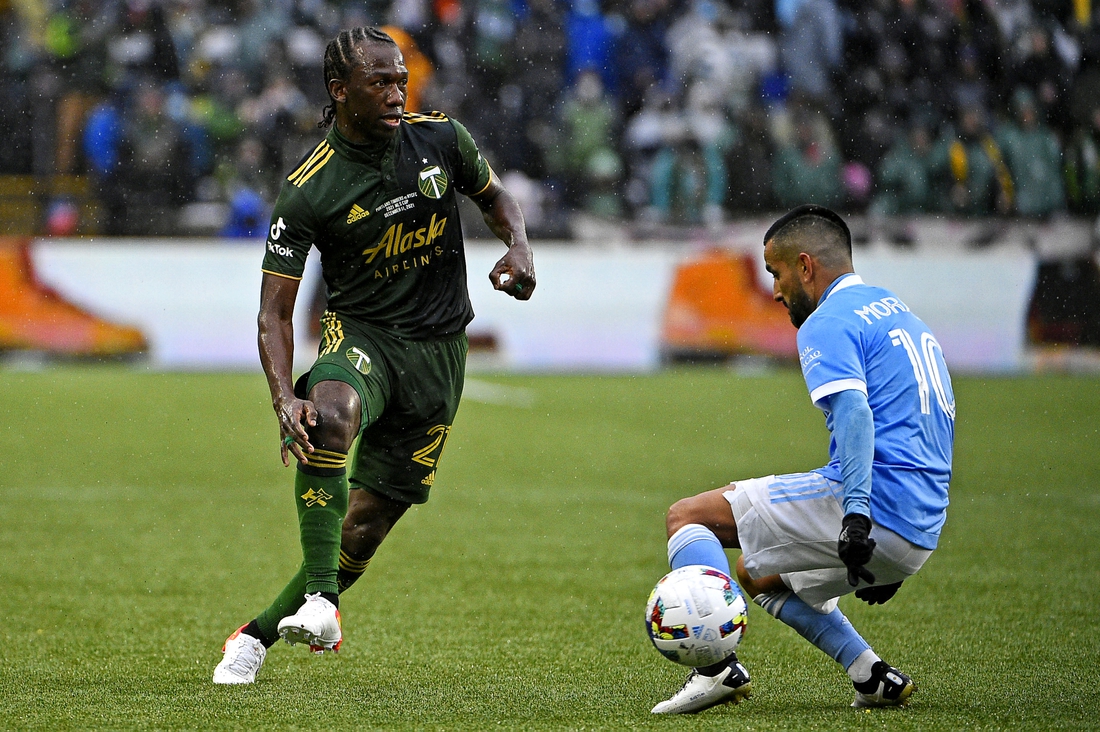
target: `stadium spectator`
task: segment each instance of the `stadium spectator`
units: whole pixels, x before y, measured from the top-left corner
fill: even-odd
[[[768,130],[767,115],[762,106],[753,103],[738,115],[733,130],[733,138],[726,154],[726,169],[731,172],[728,179],[727,209],[733,212],[748,212],[755,213],[772,210],[775,205],[773,196],[772,161],[773,155],[771,138]]]
[[[993,137],[986,129],[983,111],[976,109],[965,109],[960,114],[958,129],[949,125],[936,143],[929,163],[933,181],[933,198],[937,211],[968,216],[982,216],[994,213],[1007,214],[1013,210],[1013,182],[1002,152]]]
[[[1069,125],[1069,91],[1072,65],[1079,60],[1073,56],[1063,57],[1056,50],[1050,30],[1037,22],[1026,28],[1014,46],[1014,54],[1005,81],[1004,98],[1009,99],[1017,87],[1023,87],[1029,90],[1035,98],[1042,121],[1057,130],[1067,130]]]
[[[616,146],[618,121],[618,110],[605,93],[600,74],[590,70],[582,72],[562,105],[562,164],[569,200],[590,213],[606,217],[621,216],[621,202],[618,195],[618,183],[622,175],[623,165]]]
[[[797,110],[795,114],[794,135],[791,141],[779,147],[773,169],[773,184],[776,197],[782,206],[790,207],[802,202],[810,202],[825,206],[837,206],[843,202],[843,190],[840,177],[841,161],[825,119],[806,110]]]
[[[263,89],[256,96],[248,96],[237,106],[237,113],[249,136],[261,140],[268,151],[267,156],[273,159],[272,171],[285,169],[303,153],[303,139],[315,125],[314,109],[303,91],[296,86],[292,77],[283,70],[268,67]],[[264,188],[269,188],[274,179],[273,175]]]
[[[668,72],[668,49],[665,41],[668,30],[671,11],[671,0],[631,0],[627,9],[625,31],[615,38],[615,52],[621,78],[620,95],[624,116],[628,118],[640,111],[651,89],[665,80]]]
[[[955,400],[939,344],[925,324],[889,291],[865,284],[852,267],[852,237],[842,218],[822,207],[802,206],[781,217],[765,235],[764,261],[774,280],[774,299],[786,306],[796,328],[803,373],[812,402],[824,412],[831,437],[829,465],[813,471],[745,480],[678,501],[667,512],[668,559],[671,569],[698,564],[732,575],[724,548],[741,548],[735,571],[740,586],[758,604],[845,668],[855,690],[854,708],[902,706],[916,687],[911,678],[881,659],[837,607],[839,598],[850,593],[872,605],[890,601],[906,579],[917,573],[937,546],[946,515],[954,438]],[[749,673],[735,653],[708,666],[693,669],[680,691],[651,709],[658,714],[694,713],[719,704],[740,702],[753,691]]]
[[[125,234],[125,200],[122,190],[122,177],[124,122],[121,94],[116,92],[105,93],[89,114],[85,123],[82,142],[84,156],[94,189],[105,210],[104,233],[114,236]]]
[[[566,63],[567,83],[573,83],[582,71],[593,70],[600,74],[605,87],[613,95],[617,94],[616,79],[616,64],[612,62],[613,34],[607,18],[601,13],[599,0],[574,0],[565,18],[566,44]]]
[[[125,231],[133,235],[152,235],[164,229],[164,222],[175,222],[178,206],[191,199],[195,180],[186,138],[180,126],[169,116],[165,107],[166,95],[162,87],[151,80],[140,85],[136,91],[136,107],[133,115],[123,125],[119,181],[125,208]]]
[[[1015,91],[1012,102],[1016,122],[1002,125],[998,130],[997,138],[1014,185],[1015,212],[1022,216],[1032,218],[1046,218],[1065,209],[1062,151],[1056,135],[1048,126],[1040,121],[1035,100],[1031,92],[1022,87]]]
[[[780,43],[783,65],[790,76],[792,91],[811,100],[822,109],[838,111],[839,107],[832,80],[833,72],[841,67],[843,48],[842,23],[838,8],[833,0],[781,0],[777,5],[777,14],[780,26]]]
[[[871,212],[877,215],[891,216],[895,215],[922,213],[933,210],[931,171],[932,142],[927,125],[918,119],[913,121],[906,132],[900,135],[881,164],[877,176],[878,192],[871,205]]]
[[[1100,215],[1100,97],[1093,108],[1089,125],[1079,127],[1075,132],[1066,151],[1066,186],[1070,210],[1076,213],[1094,216]]]
[[[464,127],[443,115],[403,115],[408,74],[396,42],[376,29],[359,27],[339,32],[324,51],[324,73],[331,102],[322,117],[330,132],[284,183],[271,218],[260,298],[259,330],[260,356],[279,423],[283,463],[296,460],[295,493],[303,558],[302,567],[269,608],[228,637],[212,680],[217,684],[252,684],[269,648],[280,637],[318,650],[337,650],[342,642],[338,596],[359,578],[384,538],[411,505],[426,502],[461,394],[467,346],[465,327],[472,320],[456,191],[468,195],[480,209],[491,230],[507,244],[507,251],[488,275],[494,288],[520,300],[529,299],[536,287],[532,259],[520,208],[491,170]],[[330,294],[318,360],[296,385],[292,377],[294,307],[307,256],[314,245],[321,251],[323,278]],[[349,475],[347,464],[353,443],[357,448]]]

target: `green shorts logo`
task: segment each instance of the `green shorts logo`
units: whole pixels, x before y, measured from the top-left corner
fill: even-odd
[[[445,172],[437,165],[426,168],[420,172],[418,182],[420,192],[427,197],[434,199],[438,199],[442,197],[447,190],[448,178]]]
[[[357,347],[352,347],[347,350],[346,355],[348,359],[357,370],[364,375],[370,374],[371,369],[371,361],[369,356],[362,350]]]

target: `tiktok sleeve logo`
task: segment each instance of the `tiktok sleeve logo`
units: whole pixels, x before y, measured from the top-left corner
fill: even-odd
[[[269,233],[269,238],[267,242],[267,249],[272,254],[290,259],[295,259],[295,252],[290,247],[277,243],[287,226],[283,218],[279,217],[276,222],[271,225]]]

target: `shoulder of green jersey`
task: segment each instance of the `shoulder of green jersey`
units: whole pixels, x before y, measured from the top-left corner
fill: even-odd
[[[287,180],[293,185],[300,188],[322,168],[332,157],[335,151],[327,141],[322,141],[296,170],[288,176]]]
[[[433,111],[425,114],[410,112],[403,113],[403,121],[410,124],[414,124],[426,122],[446,122],[450,121],[448,117],[443,112]]]

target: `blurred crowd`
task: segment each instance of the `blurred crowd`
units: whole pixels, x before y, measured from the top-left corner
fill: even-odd
[[[218,230],[229,237],[261,233],[284,174],[322,133],[316,126],[327,98],[320,67],[326,43],[341,27],[383,25],[403,48],[411,76],[409,109],[444,111],[465,123],[504,182],[523,202],[532,234],[560,235],[570,213],[656,224],[716,224],[742,213],[766,212],[808,201],[880,217],[920,213],[1037,218],[1100,214],[1100,10],[1086,0],[213,0],[0,0],[0,174],[87,174],[104,214],[102,228],[108,234],[179,234],[180,210],[219,211]]]

